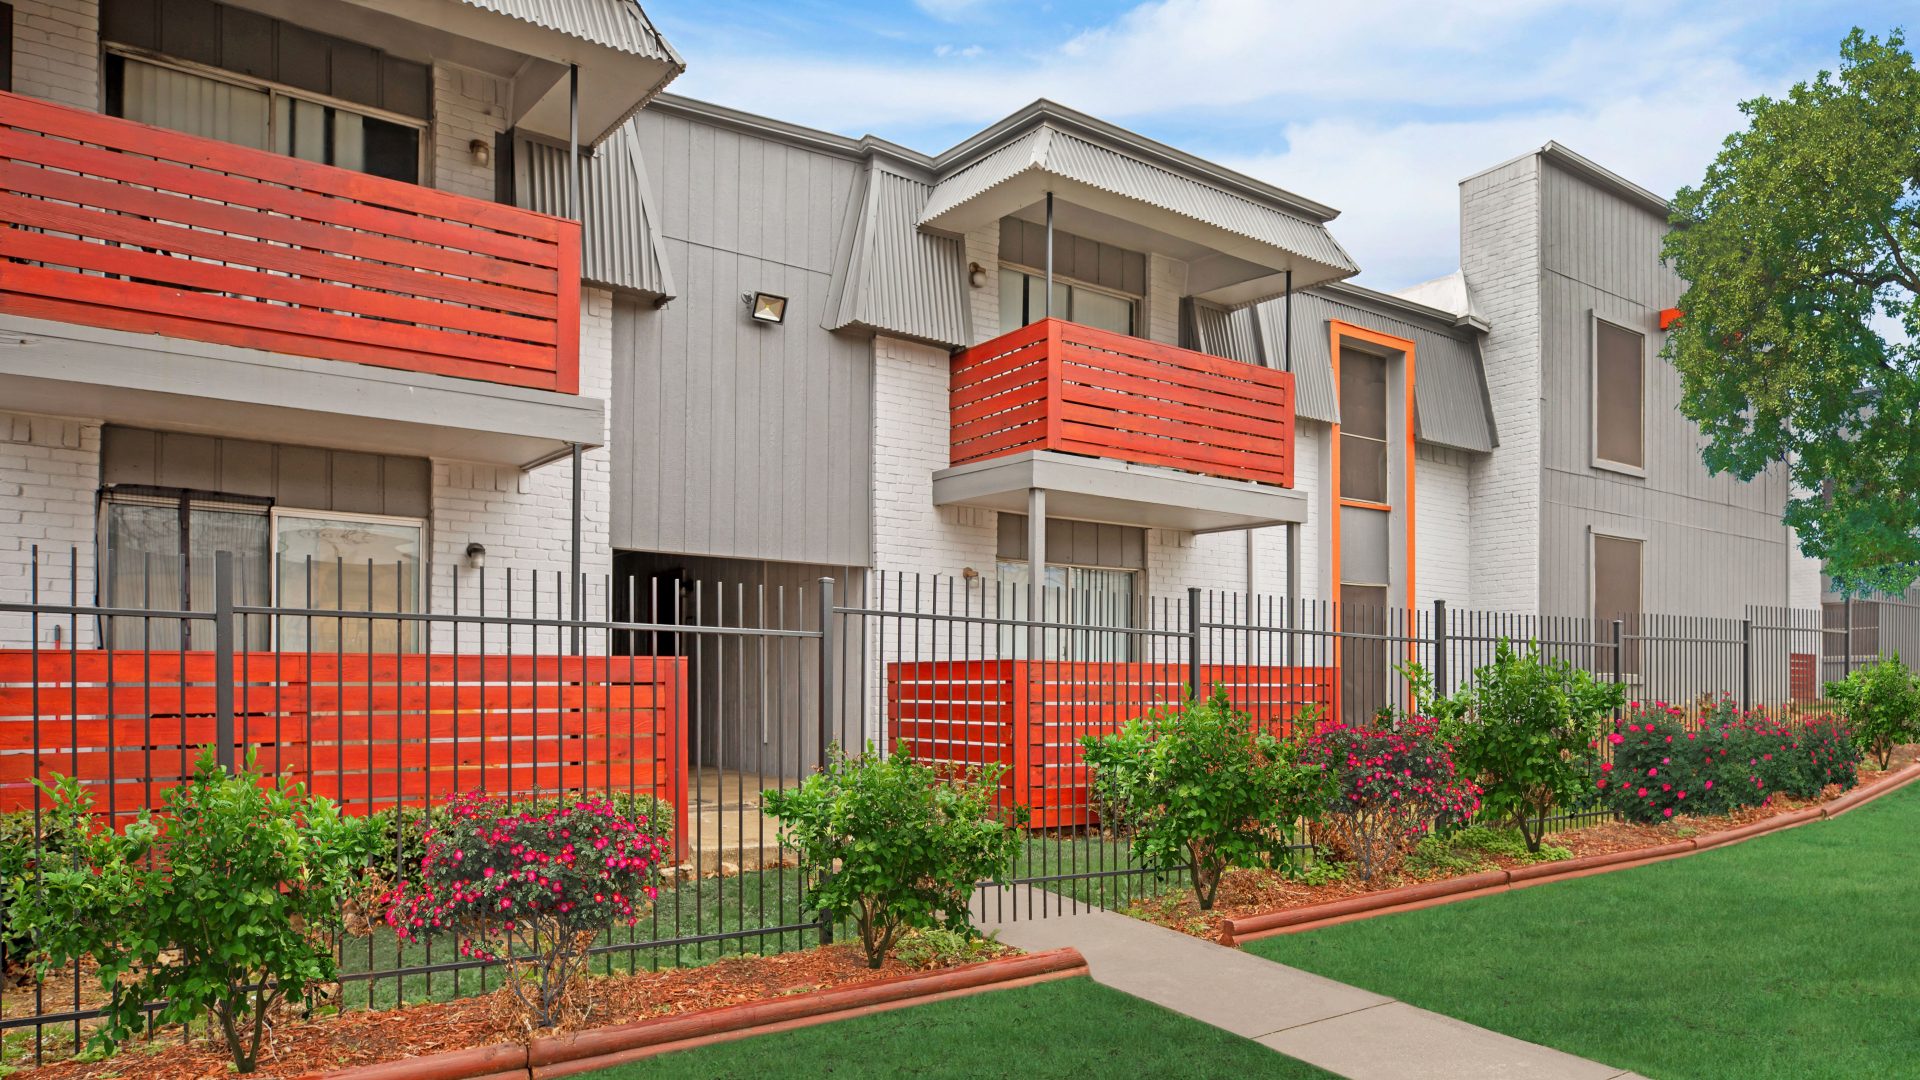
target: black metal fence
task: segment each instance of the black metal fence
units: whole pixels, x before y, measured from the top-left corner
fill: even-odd
[[[65,593],[0,604],[0,819],[9,843],[37,845],[47,800],[31,780],[57,773],[83,777],[104,821],[122,822],[183,780],[202,746],[298,780],[357,814],[431,810],[456,793],[479,790],[525,799],[588,791],[656,801],[677,860],[654,908],[637,927],[609,930],[596,946],[603,970],[699,964],[731,953],[780,951],[831,937],[762,804],[762,792],[797,785],[835,744],[909,754],[943,767],[1000,767],[1000,803],[1029,813],[1013,894],[1040,898],[1013,918],[1125,905],[1181,887],[1176,875],[1142,866],[1098,817],[1078,741],[1183,697],[1187,687],[1219,688],[1260,722],[1282,729],[1321,715],[1363,721],[1379,710],[1412,708],[1404,664],[1424,665],[1444,692],[1468,684],[1502,639],[1537,641],[1545,652],[1629,686],[1630,698],[1689,704],[1729,693],[1752,707],[1817,709],[1827,657],[1855,661],[1821,612],[1754,608],[1742,619],[1655,615],[1618,623],[1431,607],[1387,610],[1196,589],[1172,596],[1137,595],[1131,581],[1093,579],[1031,593],[1024,583],[897,573],[798,585],[626,578],[594,581],[577,613],[563,575],[474,570],[303,564],[299,606],[249,591],[252,569],[219,559],[206,609],[83,601],[84,567],[71,555],[64,566],[33,567]],[[498,986],[499,972],[440,941],[408,946],[378,931],[341,939],[339,1005],[361,1008],[468,994]],[[24,976],[16,942],[0,933],[2,1061],[22,1063],[71,1046],[101,1004],[81,969],[43,980]],[[1597,820],[1600,811],[1575,806],[1558,824]]]

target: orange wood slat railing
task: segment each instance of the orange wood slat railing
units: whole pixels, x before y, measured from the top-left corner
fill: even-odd
[[[257,769],[294,778],[353,813],[440,802],[453,793],[476,790],[523,796],[571,791],[629,791],[652,794],[674,805],[676,836],[683,837],[687,802],[685,660],[669,658],[494,655],[335,655],[291,653],[240,653],[235,662],[236,755],[255,753]],[[160,804],[161,794],[188,776],[200,749],[215,742],[215,666],[212,652],[0,651],[0,812],[33,807],[34,782],[59,774],[79,777],[93,793],[98,811],[119,818]]]
[[[0,259],[0,312],[568,393],[578,393],[579,225],[547,215],[0,92]]]
[[[906,661],[887,665],[888,735],[898,750],[940,768],[958,769],[991,763],[1009,766],[1000,783],[1001,805],[1026,807],[1035,828],[1080,827],[1096,820],[1080,738],[1111,733],[1127,721],[1182,699],[1189,673],[1184,663],[1005,661]],[[1225,664],[1202,666],[1202,683],[1223,688],[1235,707],[1275,734],[1285,734],[1308,707],[1330,716],[1337,692],[1335,668]]]
[[[1180,469],[1200,474],[1291,487],[1293,482],[1294,395],[1292,374],[1054,319],[1040,321],[955,355],[950,388],[950,462],[955,466],[1031,450],[1049,450]]]

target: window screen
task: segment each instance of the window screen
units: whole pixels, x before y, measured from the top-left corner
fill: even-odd
[[[1638,634],[1643,578],[1643,546],[1642,541],[1599,535],[1592,538],[1593,557],[1593,596],[1596,637],[1611,641],[1613,621],[1620,620],[1624,634]],[[1636,643],[1629,641],[1622,654],[1621,669],[1630,673],[1638,670]]]
[[[1387,503],[1388,443],[1386,363],[1383,357],[1343,349],[1340,362],[1341,462],[1340,466],[1341,498],[1380,503]]]
[[[1638,468],[1645,467],[1644,436],[1644,340],[1641,334],[1596,319],[1595,411],[1595,455],[1602,461]]]

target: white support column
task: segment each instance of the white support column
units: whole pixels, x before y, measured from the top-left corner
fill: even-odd
[[[1044,613],[1044,592],[1046,557],[1046,490],[1039,488],[1030,488],[1028,492],[1028,515],[1029,619],[1036,623],[1042,620]],[[1044,633],[1036,627],[1031,629],[1029,636],[1028,659],[1037,660],[1043,658]]]

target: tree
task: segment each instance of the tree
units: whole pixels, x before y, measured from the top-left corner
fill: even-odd
[[[1687,283],[1680,322],[1664,352],[1681,374],[1684,412],[1709,440],[1702,454],[1709,469],[1747,479],[1784,462],[1796,492],[1784,513],[1807,555],[1822,559],[1844,589],[1902,591],[1920,574],[1920,320],[1920,71],[1898,30],[1879,40],[1855,29],[1842,44],[1840,69],[1796,85],[1782,100],[1762,97],[1741,104],[1750,126],[1729,137],[1699,186],[1682,189],[1674,199],[1676,227],[1666,239],[1664,256]]]

